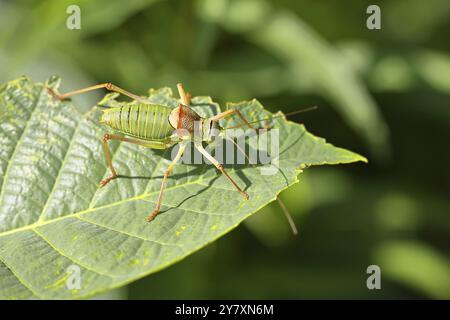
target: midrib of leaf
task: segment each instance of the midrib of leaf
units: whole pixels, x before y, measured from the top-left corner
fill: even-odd
[[[155,194],[159,193],[160,190],[146,193],[133,197],[128,198],[123,200],[108,204],[97,207],[90,207],[84,210],[74,213],[63,215],[59,217],[44,221],[37,222],[21,227],[13,229],[0,233],[0,237],[1,237],[18,232],[31,229],[42,226],[71,217],[75,217],[91,212],[98,210],[112,207],[131,201],[136,200],[140,200]],[[201,177],[194,181],[189,182],[182,184],[176,185],[171,187],[167,187],[166,190],[167,191],[187,186],[188,185],[197,184],[204,179]]]
[[[110,227],[112,226],[107,226],[103,224],[97,223],[99,222],[94,222],[90,220],[81,218],[82,217],[78,216],[76,218],[87,223],[89,223],[109,230],[118,233],[125,235],[145,241],[153,242],[162,246],[170,246],[177,247],[181,249],[182,247],[179,245],[171,243],[167,243],[148,238],[145,238],[135,234]]]
[[[89,266],[76,259],[60,250],[57,246],[34,227],[30,229],[34,232],[52,247],[56,252],[82,267],[97,274],[105,276],[112,279],[119,277],[114,275],[96,270]],[[170,246],[177,247],[181,249],[183,248],[178,245],[174,244],[166,243],[158,241],[151,239],[141,237],[137,235],[112,228],[110,226],[106,226],[89,220],[83,219],[78,216],[76,218],[87,223],[95,225],[105,229],[131,237],[139,239],[143,241],[153,242],[162,246]]]
[[[114,278],[113,276],[105,273],[103,273],[93,269],[77,260],[72,257],[69,256],[64,253],[55,245],[47,238],[40,232],[35,228],[31,228],[32,231],[41,238],[53,248],[56,252],[70,260],[76,264],[90,271],[110,278]]]
[[[36,228],[62,220],[73,217],[79,217],[84,214],[107,208],[109,208],[120,205],[129,201],[142,200],[153,203],[155,202],[145,199],[150,196],[159,193],[159,190],[143,194],[125,199],[120,201],[96,207],[89,207],[86,209],[75,213],[65,214],[53,219],[43,221],[41,220],[25,226],[13,229],[0,233],[0,237],[6,236],[12,234],[19,232]],[[185,187],[189,185],[196,184],[213,188],[226,190],[228,191],[233,189],[218,188],[220,187],[200,183],[204,180],[201,175],[200,178],[189,182],[168,187],[164,190],[169,191],[179,188]],[[184,210],[211,215],[221,215],[217,214],[184,208]],[[109,227],[101,225],[102,227],[126,234],[129,234]],[[156,241],[153,242],[164,245],[175,245],[173,244],[163,243]],[[176,208],[166,203],[164,203],[166,207]],[[234,169],[234,172],[242,171],[244,168],[240,169]],[[151,240],[149,239],[145,239],[138,236],[134,236],[143,240]],[[96,224],[88,220],[82,219],[81,220],[91,223]],[[158,162],[158,163],[159,165],[162,160],[162,156]],[[299,179],[297,179],[292,183],[297,183]],[[264,178],[265,185],[267,183],[265,176]],[[230,216],[230,214],[222,214],[225,216]]]

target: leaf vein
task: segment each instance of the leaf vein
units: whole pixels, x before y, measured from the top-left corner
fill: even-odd
[[[104,276],[111,278],[114,278],[115,276],[102,272],[94,270],[94,269],[87,266],[81,263],[80,262],[64,253],[54,244],[46,237],[40,232],[35,228],[30,229],[41,238],[55,251],[60,255],[68,259],[78,265],[86,269],[99,275]]]

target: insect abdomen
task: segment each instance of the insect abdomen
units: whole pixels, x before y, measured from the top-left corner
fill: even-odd
[[[173,108],[159,105],[141,104],[130,104],[119,107],[115,107],[104,110],[104,112],[100,120],[100,122],[105,124],[118,131],[134,137],[146,140],[161,140],[170,136],[174,130],[170,124],[168,118]]]

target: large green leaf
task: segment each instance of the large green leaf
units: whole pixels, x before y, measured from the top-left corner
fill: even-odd
[[[249,192],[250,200],[246,202],[211,165],[178,165],[169,179],[163,203],[163,211],[154,221],[147,223],[144,218],[153,210],[164,171],[169,163],[171,150],[156,151],[124,143],[111,143],[114,164],[121,177],[98,190],[98,182],[109,173],[105,161],[100,138],[107,129],[98,124],[96,108],[83,117],[70,102],[59,102],[50,96],[42,83],[35,83],[24,77],[5,84],[0,91],[0,298],[78,298],[90,296],[121,285],[162,269],[196,251],[234,228],[247,217],[274,200],[280,191],[297,182],[297,176],[304,167],[312,165],[346,163],[357,161],[366,161],[365,157],[331,145],[307,132],[304,126],[277,117],[272,127],[280,129],[280,144],[279,171],[272,175],[262,175],[258,167],[243,165],[229,168],[230,175]],[[267,113],[256,100],[240,102],[238,106],[251,120]],[[199,112],[217,113],[220,107],[207,97],[195,97],[193,103]],[[150,92],[150,100],[175,106],[176,100],[168,88]],[[71,273],[70,265],[77,265],[81,271],[81,288],[69,290],[65,283]],[[54,79],[46,85],[56,86]]]

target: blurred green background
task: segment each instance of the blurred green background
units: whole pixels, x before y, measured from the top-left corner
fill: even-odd
[[[111,82],[138,94],[145,94],[149,87],[172,86],[181,81],[193,95],[210,95],[220,103],[257,98],[270,110],[287,112],[311,105],[320,105],[319,111],[293,116],[292,120],[303,123],[312,132],[339,146],[359,152],[369,158],[369,163],[307,169],[300,177],[300,183],[280,194],[300,228],[300,235],[293,236],[278,205],[274,203],[260,211],[231,233],[178,264],[100,297],[129,299],[264,298],[288,299],[305,298],[450,298],[450,92],[450,2],[446,0],[341,1],[251,0],[158,1],[154,0],[101,1],[10,1],[0,0],[0,83],[25,74],[40,82],[56,73],[63,78],[62,92],[102,82]],[[366,269],[371,263],[381,267],[382,290],[368,290]],[[81,30],[66,29],[67,7],[75,3],[81,7]],[[381,7],[381,30],[368,30],[366,9],[372,3]],[[103,93],[98,92],[73,99],[85,110],[99,99]]]

